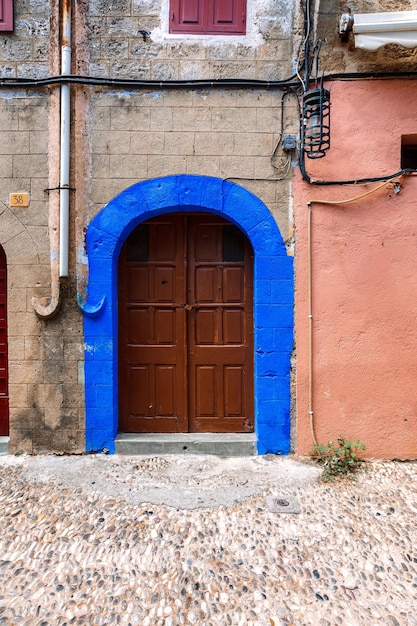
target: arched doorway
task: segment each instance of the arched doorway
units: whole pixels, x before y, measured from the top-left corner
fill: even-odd
[[[7,436],[9,433],[9,408],[8,385],[8,353],[7,330],[7,264],[5,252],[0,245],[0,436]]]
[[[119,296],[118,300],[119,340],[119,431],[141,433],[174,432],[253,432],[253,320],[252,249],[247,239],[240,230],[222,217],[201,213],[172,213],[153,218],[137,226],[127,238],[119,258]]]
[[[115,439],[119,431],[118,354],[118,267],[120,252],[129,234],[140,224],[154,217],[176,213],[193,214],[197,212],[208,213],[221,217],[237,227],[247,238],[253,250],[253,308],[254,424],[258,453],[288,454],[290,447],[290,372],[293,343],[293,259],[288,255],[275,219],[262,201],[242,187],[224,180],[202,176],[180,175],[144,181],[128,188],[111,201],[91,222],[87,231],[87,248],[89,267],[88,296],[86,302],[80,305],[84,313],[86,435],[86,451],[115,450]]]

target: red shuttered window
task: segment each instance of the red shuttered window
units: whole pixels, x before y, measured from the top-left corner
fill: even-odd
[[[246,33],[246,0],[170,0],[170,32],[181,34],[209,34],[242,35]]]
[[[13,31],[13,0],[0,0],[0,31]]]

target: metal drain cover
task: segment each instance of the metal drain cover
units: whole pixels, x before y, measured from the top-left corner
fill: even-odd
[[[299,514],[301,511],[300,506],[296,498],[291,496],[268,496],[266,499],[268,507],[271,512]]]

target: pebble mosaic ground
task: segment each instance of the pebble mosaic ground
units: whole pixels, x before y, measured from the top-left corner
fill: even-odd
[[[135,458],[95,457],[73,459],[77,472],[70,471],[71,458],[0,457],[0,624],[60,626],[73,624],[166,626],[187,625],[296,626],[417,625],[417,463],[368,463],[361,469],[356,482],[320,483],[316,466],[295,460],[275,457],[237,460],[194,457]],[[300,506],[300,514],[280,514],[269,510],[267,496],[295,498]],[[161,486],[178,497],[175,507],[157,502]],[[146,482],[156,489],[147,491],[148,502],[141,497],[140,485]],[[189,494],[185,499],[180,496],[187,483]],[[210,506],[204,498],[208,492],[213,495]],[[200,503],[192,497],[202,494]]]

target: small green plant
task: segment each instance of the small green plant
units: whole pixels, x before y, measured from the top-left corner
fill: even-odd
[[[351,441],[339,436],[337,442],[337,447],[332,441],[325,444],[316,444],[313,448],[311,455],[317,459],[319,463],[323,465],[324,469],[321,478],[324,482],[328,482],[342,478],[354,478],[355,473],[359,465],[362,461],[358,455],[358,451],[367,449],[364,444],[358,440]]]

